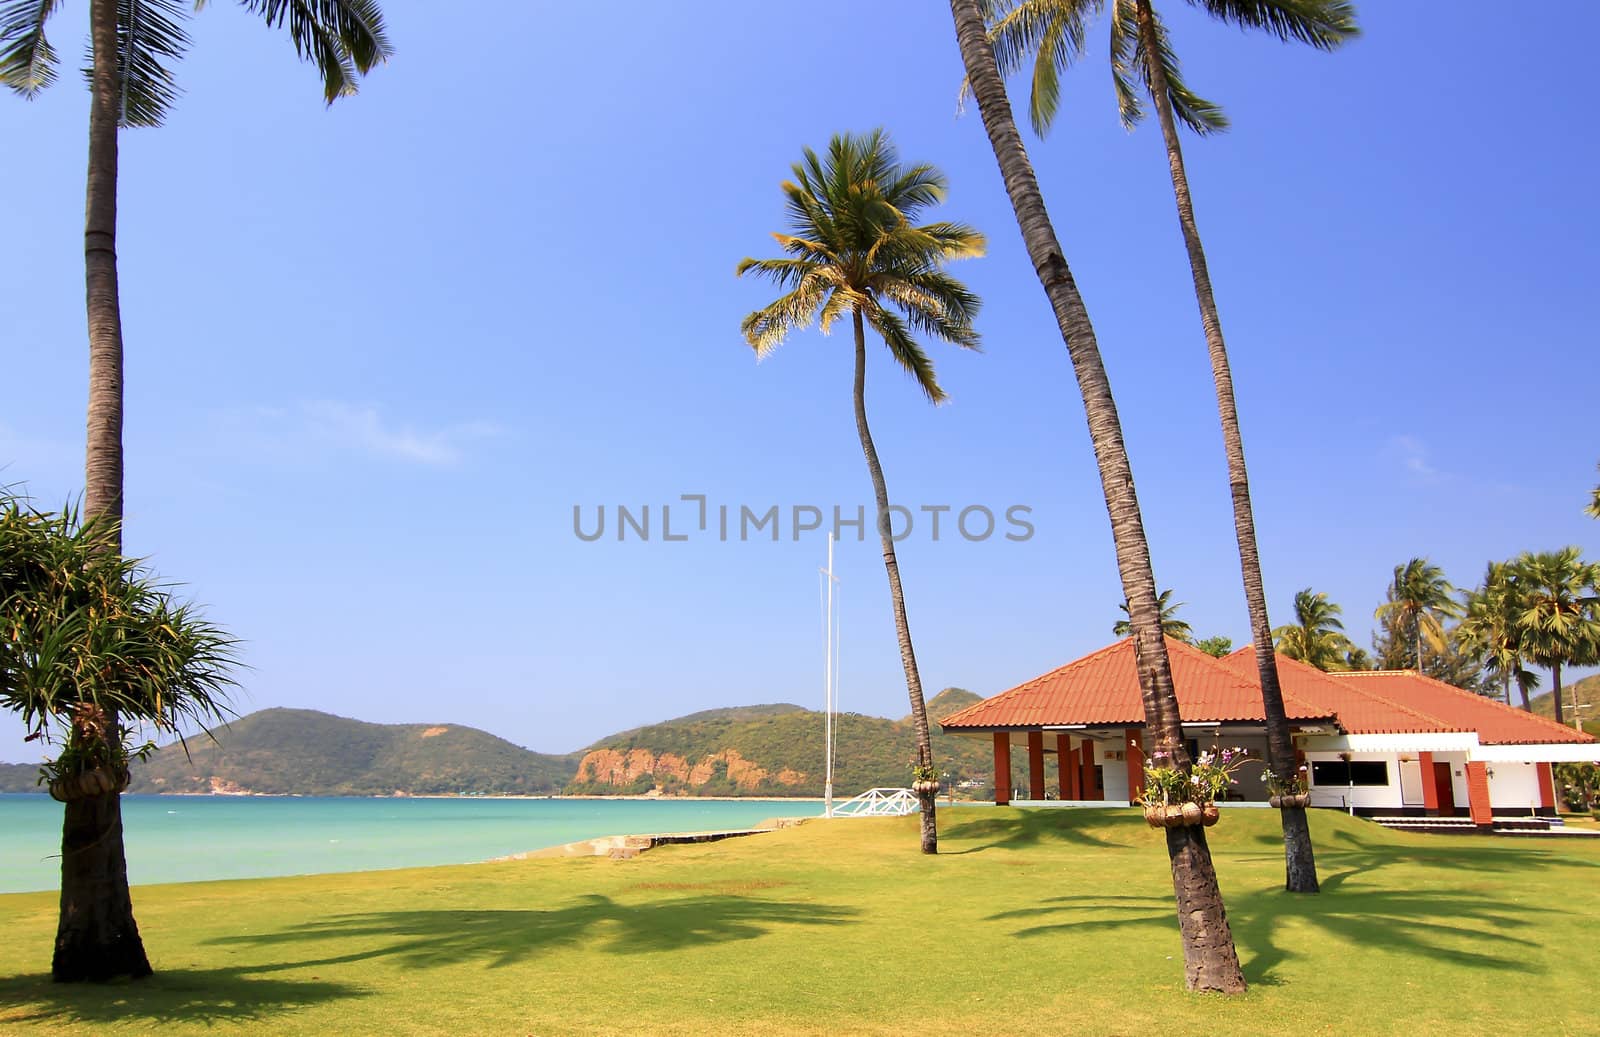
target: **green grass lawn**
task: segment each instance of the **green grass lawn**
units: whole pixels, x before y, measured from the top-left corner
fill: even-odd
[[[132,985],[54,987],[46,977],[55,920],[53,894],[0,896],[0,1028],[9,1033],[92,1032],[374,1034],[1071,1033],[1341,1034],[1600,1034],[1594,982],[1600,974],[1600,847],[1583,842],[1395,834],[1327,811],[1312,812],[1323,895],[1287,896],[1275,812],[1229,810],[1211,838],[1251,992],[1235,998],[1186,994],[1163,841],[1131,811],[957,809],[942,811],[941,856],[917,855],[915,818],[821,822],[752,839],[655,850],[633,861],[545,860],[389,872],[136,888],[136,910],[157,976]]]

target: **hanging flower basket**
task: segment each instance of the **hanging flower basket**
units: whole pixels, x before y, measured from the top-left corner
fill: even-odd
[[[1210,827],[1216,825],[1220,818],[1220,811],[1215,803],[1207,803],[1202,806],[1202,822],[1205,827]]]
[[[82,773],[58,778],[49,783],[49,792],[53,799],[64,803],[80,801],[109,793],[120,793],[129,786],[129,773],[125,768],[114,772],[98,767]]]
[[[1310,793],[1294,793],[1296,794],[1273,795],[1268,798],[1269,806],[1276,809],[1305,808],[1310,804]]]

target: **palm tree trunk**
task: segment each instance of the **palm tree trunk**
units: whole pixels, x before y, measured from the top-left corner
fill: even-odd
[[[931,740],[920,676],[912,642],[892,534],[888,492],[880,461],[869,429],[865,401],[866,348],[863,316],[859,306],[852,311],[855,337],[854,406],[857,429],[874,489],[878,529],[882,546],[883,558],[891,593],[893,615],[907,686],[917,744],[917,764],[932,769]],[[937,854],[936,793],[919,791],[917,795],[921,813],[921,851],[926,854]]]
[[[90,351],[84,519],[104,521],[105,549],[120,551],[123,486],[122,422],[123,362],[115,248],[120,94],[117,73],[117,0],[93,0],[90,9],[92,50],[90,136],[87,182],[85,242],[86,298]],[[60,915],[52,965],[52,978],[63,982],[146,976],[152,972],[134,919],[127,880],[119,791],[66,803],[63,831]],[[108,710],[110,737],[120,738],[120,728],[114,711]]]
[[[1089,316],[1049,219],[988,40],[978,0],[950,0],[964,67],[1032,262],[1052,308],[1071,359],[1086,414],[1113,535],[1120,578],[1128,607],[1151,748],[1170,752],[1177,767],[1189,767],[1165,643],[1162,637],[1153,571],[1119,419]],[[1186,984],[1192,990],[1238,993],[1246,989],[1203,827],[1183,826],[1165,830],[1185,959]]]
[[[1265,599],[1244,454],[1229,361],[1202,243],[1199,235],[1179,139],[1172,110],[1149,0],[1137,0],[1136,13],[1146,59],[1148,80],[1169,161],[1170,175],[1210,360],[1226,456],[1238,551],[1267,727],[1267,764],[1276,775],[1292,775],[1296,765],[1271,637],[1271,628]],[[1313,849],[1304,808],[1287,808],[1281,811],[1288,892],[1319,892]]]
[[[1509,668],[1503,673],[1503,695],[1504,701],[1507,706],[1512,706],[1511,692],[1512,674]]]
[[[1562,691],[1561,676],[1561,662],[1558,660],[1551,663],[1552,685],[1552,699],[1554,710],[1554,719],[1559,724],[1565,724],[1564,711],[1561,695]]]

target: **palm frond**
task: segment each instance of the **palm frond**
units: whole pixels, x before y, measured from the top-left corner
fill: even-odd
[[[31,99],[56,80],[57,55],[45,34],[45,24],[59,5],[61,0],[5,0],[0,6],[0,83],[26,98]]]
[[[180,93],[171,66],[185,54],[190,41],[183,25],[190,13],[185,0],[116,0],[117,44],[116,66],[119,94],[119,125],[126,127],[153,127],[161,125]],[[91,79],[93,69],[85,67],[85,80]],[[92,53],[85,61],[92,66]]]
[[[866,321],[883,339],[895,361],[913,378],[931,402],[937,404],[945,401],[947,396],[938,383],[932,362],[912,337],[906,323],[895,313],[871,301],[863,310]]]
[[[1263,30],[1286,42],[1298,41],[1323,50],[1332,50],[1359,34],[1354,4],[1345,0],[1188,0],[1191,4],[1202,7],[1215,17],[1246,28]]]
[[[1153,56],[1159,63],[1167,88],[1167,93],[1174,117],[1199,136],[1224,130],[1230,125],[1220,106],[1195,94],[1188,86],[1182,76],[1181,65],[1171,45],[1170,38],[1165,25],[1153,9],[1150,13],[1153,22],[1157,53]],[[1139,54],[1135,64],[1141,81],[1148,92],[1152,89],[1152,76],[1148,62],[1151,56],[1144,53],[1144,42],[1141,37],[1138,48]]]
[[[1029,115],[1033,131],[1043,138],[1059,109],[1060,75],[1082,56],[1086,38],[1086,17],[1103,7],[1103,0],[1022,0],[992,20],[989,35],[1001,73],[1009,76],[1020,70],[1031,55],[1033,59]]]
[[[387,37],[381,10],[376,0],[240,0],[243,7],[259,15],[272,28],[287,26],[298,56],[315,64],[323,78],[325,101],[330,105],[338,98],[356,93],[359,78],[392,56],[393,49]]]
[[[873,287],[902,311],[910,325],[917,332],[939,338],[965,348],[976,350],[980,348],[980,338],[972,323],[981,305],[979,298],[954,277],[940,270],[927,270],[903,274],[883,273],[873,278]]]
[[[765,357],[791,333],[810,326],[825,300],[826,289],[812,284],[803,284],[760,309],[751,313],[741,321],[741,332],[759,358]]]
[[[1143,105],[1135,85],[1139,33],[1135,0],[1113,0],[1110,34],[1110,61],[1120,120],[1125,129],[1132,130],[1143,117]]]

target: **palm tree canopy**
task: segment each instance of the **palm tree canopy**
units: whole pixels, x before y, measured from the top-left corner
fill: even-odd
[[[1489,562],[1481,585],[1467,594],[1462,617],[1456,631],[1464,650],[1483,659],[1491,673],[1502,678],[1513,678],[1525,689],[1537,684],[1537,677],[1522,666],[1527,656],[1524,631],[1517,619],[1525,609],[1523,578],[1515,565],[1503,562]]]
[[[1592,492],[1591,500],[1586,504],[1584,509],[1586,514],[1593,518],[1600,519],[1600,485],[1597,485]]]
[[[0,496],[0,685],[0,707],[18,713],[32,735],[54,741],[64,736],[80,706],[90,706],[149,723],[162,733],[177,734],[184,723],[223,719],[233,678],[235,642],[157,584],[139,562],[103,549],[107,525],[98,519],[80,523],[73,512],[40,513],[15,497]]]
[[[923,210],[942,201],[947,191],[945,176],[930,164],[901,165],[888,135],[880,129],[865,135],[834,135],[823,157],[808,148],[793,169],[794,179],[782,184],[790,230],[772,234],[786,255],[782,258],[741,260],[735,274],[757,273],[787,290],[783,296],[744,318],[740,328],[759,358],[765,356],[790,334],[818,322],[825,334],[839,317],[857,312],[882,338],[897,363],[910,374],[933,403],[945,400],[932,363],[914,336],[922,334],[975,350],[980,340],[972,324],[980,304],[977,295],[942,269],[949,261],[983,255],[985,237],[968,226],[952,222],[915,223]]]
[[[1042,137],[1047,132],[1059,108],[1061,73],[1082,58],[1086,48],[1088,22],[1106,10],[1107,0],[987,0],[985,12],[996,57],[1003,76],[1018,73],[1032,61],[1029,112],[1032,129]],[[1302,42],[1321,50],[1332,50],[1358,34],[1354,5],[1346,0],[1186,0],[1190,4],[1240,28],[1262,30],[1284,41]],[[1137,0],[1110,0],[1110,65],[1121,121],[1130,130],[1145,114],[1135,82],[1150,94],[1149,58],[1137,24]],[[1163,21],[1152,11],[1159,60],[1174,116],[1196,134],[1225,130],[1229,123],[1219,106],[1195,94],[1185,82]]]
[[[1414,558],[1395,568],[1392,582],[1386,593],[1386,600],[1375,612],[1375,618],[1396,628],[1416,627],[1416,634],[1437,651],[1443,651],[1445,640],[1442,618],[1458,618],[1462,613],[1462,608],[1455,598],[1455,589],[1445,578],[1441,569],[1424,558]],[[1422,660],[1416,660],[1419,668]]]
[[[1332,602],[1325,593],[1315,592],[1309,587],[1297,592],[1294,599],[1295,623],[1276,627],[1272,632],[1275,650],[1287,656],[1300,660],[1325,671],[1347,669],[1346,661],[1354,647],[1344,633],[1342,621],[1338,618],[1342,613],[1342,607]]]
[[[1160,591],[1157,598],[1161,625],[1163,634],[1186,643],[1194,643],[1191,625],[1184,620],[1176,618],[1177,611],[1185,606],[1184,602],[1171,603],[1172,589]],[[1116,622],[1113,627],[1113,635],[1119,637],[1131,636],[1132,628],[1130,620],[1126,618]],[[1126,614],[1129,610],[1126,600],[1117,607]]]
[[[356,92],[358,79],[393,55],[377,0],[239,0],[240,4],[274,28],[286,27],[299,56],[315,65],[323,79],[326,103]],[[117,0],[118,69],[121,126],[160,126],[179,94],[172,66],[186,53],[190,40],[184,25],[192,13],[205,7],[207,0],[179,0]],[[50,16],[61,6],[61,0],[0,0],[0,83],[29,99],[55,81],[58,55],[45,33]]]
[[[1584,561],[1577,546],[1552,552],[1524,553],[1513,563],[1521,589],[1520,608],[1514,621],[1522,633],[1527,657],[1541,666],[1584,664],[1600,659],[1600,565]]]

